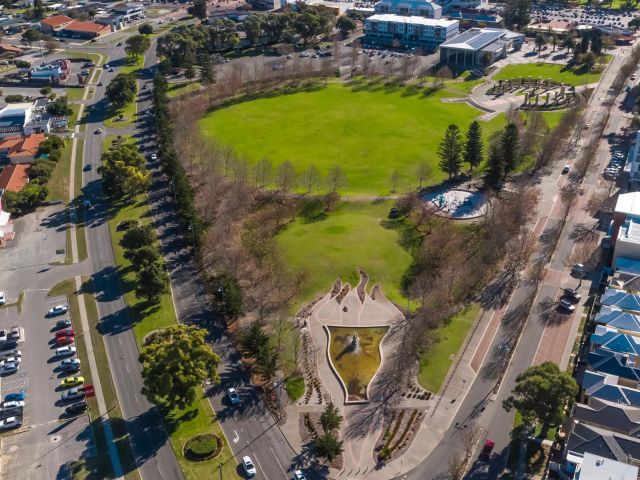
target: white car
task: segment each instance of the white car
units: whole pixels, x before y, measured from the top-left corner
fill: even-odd
[[[293,480],[306,480],[306,478],[303,472],[299,470],[295,470],[294,473]]]
[[[574,312],[575,310],[575,306],[565,299],[561,299],[559,303],[560,307],[561,307],[569,312]]]
[[[4,305],[6,301],[6,299],[4,291],[0,291],[0,305]]]
[[[22,425],[22,421],[20,417],[14,417],[16,416],[12,417],[9,417],[3,420],[0,420],[0,430],[6,430],[19,427]]]
[[[12,357],[20,357],[22,356],[22,352],[18,349],[12,349],[2,352],[0,352],[0,359],[6,360],[7,358]]]
[[[234,388],[228,388],[226,392],[229,399],[232,405],[236,405],[240,402],[240,398],[238,393],[236,389]]]
[[[50,316],[54,316],[66,313],[68,312],[68,305],[66,304],[61,304],[55,306],[48,311],[48,315]]]
[[[25,405],[25,401],[12,401],[8,402],[3,402],[0,408],[0,414],[10,414],[12,413],[17,414],[21,414],[23,410]]]
[[[248,456],[244,456],[242,459],[242,465],[245,473],[247,477],[254,477],[256,474],[256,469],[252,462],[251,458]]]
[[[55,350],[56,356],[61,357],[63,357],[72,356],[76,354],[76,347],[72,346],[62,346],[64,347],[60,347]]]
[[[13,357],[9,357],[4,360],[0,361],[0,366],[4,365],[6,363],[13,363],[20,364],[21,362],[21,357],[17,356],[11,356]]]
[[[0,343],[4,343],[7,341],[7,337],[8,333],[6,329],[0,329]]]
[[[152,161],[156,161],[157,159],[157,154],[153,153],[152,155],[151,153],[151,159]]]

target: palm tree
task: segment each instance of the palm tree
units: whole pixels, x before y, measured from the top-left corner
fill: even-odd
[[[538,49],[538,53],[541,51],[543,46],[546,45],[547,41],[544,35],[540,34],[538,34],[535,39],[535,44]]]

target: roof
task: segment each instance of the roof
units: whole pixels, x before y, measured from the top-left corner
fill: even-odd
[[[111,27],[93,22],[81,21],[75,21],[69,25],[65,27],[65,30],[72,31],[81,32],[85,32],[98,33],[100,32]]]
[[[627,353],[635,355],[640,355],[640,337],[618,332],[617,328],[601,325],[597,325],[595,331],[591,336],[590,341],[597,348],[601,347],[614,352],[621,353]]]
[[[640,382],[640,369],[635,367],[636,356],[632,354],[621,353],[603,348],[598,348],[588,354],[587,360],[590,366],[593,371],[612,375],[625,378],[636,382]],[[632,348],[624,344],[623,340],[621,347]]]
[[[584,374],[581,383],[582,388],[589,397],[603,400],[624,405],[640,407],[640,390],[618,385],[618,376],[587,370]]]
[[[620,309],[635,312],[640,312],[640,295],[630,293],[608,287],[601,297],[599,302],[603,305],[614,306]]]
[[[617,257],[615,261],[615,270],[616,274],[621,273],[629,274],[640,275],[640,261],[635,259],[631,259],[623,257]]]
[[[39,148],[40,144],[46,140],[45,135],[40,133],[34,133],[20,139],[20,141],[12,146],[8,154],[8,158],[16,158],[28,156],[28,157],[36,155]]]
[[[576,473],[575,480],[637,480],[639,468],[626,463],[600,457],[587,452],[585,454],[582,462]]]
[[[627,218],[621,226],[617,238],[618,241],[622,241],[634,243],[640,243],[640,223],[632,218]]]
[[[404,16],[392,14],[377,14],[368,18],[367,21],[382,22],[401,23],[426,26],[439,27],[449,27],[460,23],[456,20],[438,19],[433,19],[417,16]]]
[[[636,315],[628,312],[626,312],[614,307],[603,306],[595,318],[595,322],[604,325],[615,328],[619,331],[633,332],[640,333],[640,315]]]
[[[508,31],[503,29],[494,28],[490,28],[472,28],[455,36],[441,44],[441,46],[463,50],[475,51],[479,51],[496,41],[504,37]]]
[[[636,215],[640,216],[640,192],[632,192],[630,193],[620,194],[616,203],[615,210],[616,213],[624,213],[630,215]]]
[[[590,398],[588,404],[580,403],[575,403],[571,416],[574,420],[601,427],[628,435],[636,437],[640,436],[640,409],[595,398]]]
[[[607,459],[627,462],[632,459],[640,459],[640,440],[630,436],[612,432],[608,430],[574,421],[572,430],[567,441],[567,451],[580,454],[585,454],[590,453]]]
[[[10,136],[12,137],[7,137],[1,140],[0,141],[0,150],[8,150],[18,144],[22,142],[22,137],[18,136]]]
[[[559,32],[565,32],[572,29],[573,23],[560,20],[552,20],[546,23],[540,22],[532,22],[528,27],[529,29],[542,31]]]
[[[15,165],[10,165],[5,167],[0,174],[0,190],[4,190],[14,192],[19,192],[28,183],[29,179],[27,172],[30,166],[23,164],[17,164]]]
[[[16,53],[22,53],[23,51],[22,49],[13,45],[4,43],[0,43],[0,50],[7,52]]]
[[[56,27],[68,23],[73,22],[73,19],[67,16],[63,15],[56,15],[41,20],[40,23],[47,25],[51,27]]]

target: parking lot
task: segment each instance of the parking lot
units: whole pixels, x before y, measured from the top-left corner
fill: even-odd
[[[531,20],[534,22],[547,22],[553,20],[560,20],[568,22],[573,22],[600,27],[621,28],[627,28],[629,22],[633,17],[633,12],[595,8],[577,8],[573,9],[540,5],[541,6],[532,5]]]
[[[69,318],[68,314],[48,318],[44,315],[52,306],[67,302],[65,297],[47,297],[46,290],[30,290],[25,293],[22,311],[19,315],[15,306],[0,309],[0,329],[8,329],[15,325],[22,327],[20,340],[17,347],[20,351],[22,360],[18,372],[0,377],[0,394],[4,400],[7,394],[24,393],[23,425],[15,430],[10,430],[0,436],[0,450],[1,462],[0,479],[39,479],[70,478],[68,467],[69,463],[85,456],[91,456],[94,452],[94,443],[88,416],[84,414],[69,417],[64,408],[73,402],[61,402],[61,392],[60,381],[68,376],[82,374],[61,372],[58,366],[62,358],[55,356],[55,323],[62,318]]]

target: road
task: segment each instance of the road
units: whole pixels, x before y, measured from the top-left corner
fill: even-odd
[[[523,279],[514,292],[493,340],[484,363],[463,399],[459,409],[438,447],[414,470],[401,478],[414,479],[434,479],[447,474],[449,462],[460,451],[466,429],[473,423],[485,428],[484,438],[490,438],[495,441],[494,454],[490,465],[475,462],[467,476],[471,479],[497,478],[506,466],[514,414],[505,412],[501,404],[514,387],[516,377],[537,359],[541,339],[545,331],[547,314],[538,308],[541,302],[556,299],[560,286],[579,287],[584,299],[589,290],[585,285],[576,285],[578,281],[569,281],[568,273],[563,263],[570,253],[575,242],[568,236],[581,216],[576,213],[582,206],[579,201],[563,230],[548,268],[550,272],[542,283],[536,296],[534,284]],[[559,189],[565,181],[560,172],[565,162],[559,162],[540,178],[541,199],[535,224],[544,239],[560,222],[558,205]],[[585,113],[586,122],[591,125],[584,138],[583,145],[601,141],[594,126],[595,120],[604,118],[606,109],[601,100],[606,97],[610,85],[624,59],[622,56],[615,56],[610,67],[603,76],[596,92]],[[517,323],[526,315],[526,322],[501,384],[496,374],[501,361],[499,345],[504,344],[512,345]],[[606,156],[601,153],[586,180],[595,184]],[[531,316],[527,312],[533,295],[535,295]],[[566,320],[575,331],[577,319]],[[616,117],[623,114],[614,107]],[[569,335],[571,345],[574,339]]]

